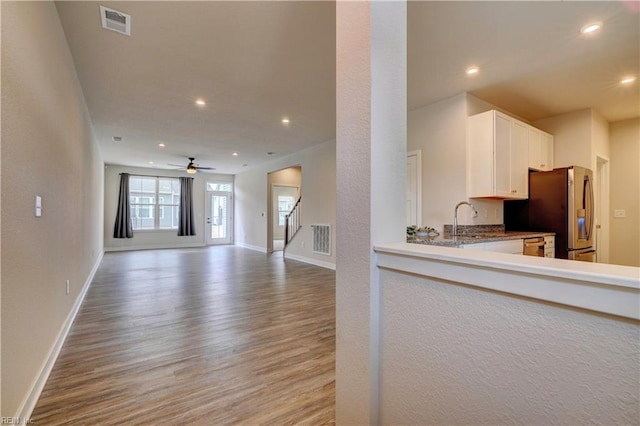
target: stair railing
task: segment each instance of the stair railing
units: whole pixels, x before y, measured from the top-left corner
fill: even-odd
[[[302,226],[301,221],[301,197],[299,197],[295,204],[289,213],[285,217],[285,237],[284,244],[285,248],[291,241]]]

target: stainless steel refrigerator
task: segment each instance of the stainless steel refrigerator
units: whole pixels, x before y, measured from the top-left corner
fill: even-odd
[[[520,230],[554,232],[556,236],[556,258],[596,262],[596,253],[594,239],[595,224],[594,211],[593,174],[591,170],[577,166],[573,166],[545,172],[529,172],[529,199],[521,201],[505,201],[505,229],[510,230]]]

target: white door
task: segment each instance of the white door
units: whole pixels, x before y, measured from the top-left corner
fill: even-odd
[[[407,226],[414,225],[421,226],[421,150],[420,150],[407,153],[407,175],[406,222]]]
[[[221,244],[230,244],[232,241],[231,235],[232,225],[232,219],[231,209],[232,211],[231,195],[226,192],[208,192],[207,195],[205,231],[206,229],[206,242],[208,245]]]
[[[609,222],[609,160],[603,157],[597,156],[597,166],[595,179],[596,181],[596,205],[595,211],[596,217],[595,238],[597,253],[597,262],[602,263],[609,263],[610,246],[609,235],[610,231]]]

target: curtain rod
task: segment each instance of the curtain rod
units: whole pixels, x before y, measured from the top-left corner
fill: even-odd
[[[121,175],[126,174],[130,176],[141,177],[148,177],[163,178],[176,179],[182,177],[180,176],[172,176],[152,175],[143,175],[139,174],[123,173],[119,173],[119,175]],[[191,177],[192,179],[194,178],[192,177]]]

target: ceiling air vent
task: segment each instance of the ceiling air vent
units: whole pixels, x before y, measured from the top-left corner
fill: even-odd
[[[131,31],[130,27],[131,21],[131,16],[115,10],[100,6],[101,19],[103,28],[114,31],[129,36],[131,35]]]

